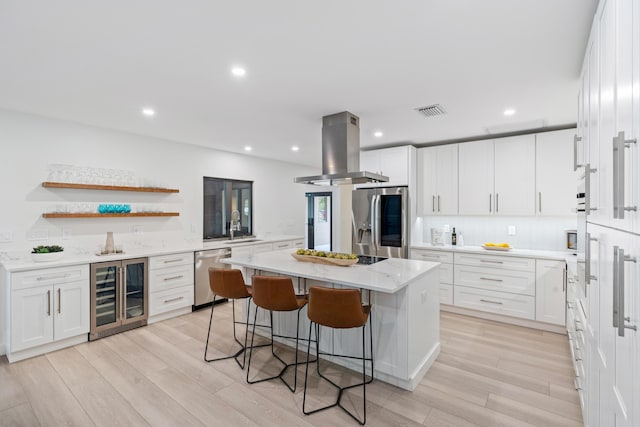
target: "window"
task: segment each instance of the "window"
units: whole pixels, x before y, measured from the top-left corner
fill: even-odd
[[[252,182],[219,178],[203,177],[203,239],[230,238],[232,230],[235,237],[253,234],[252,201]]]

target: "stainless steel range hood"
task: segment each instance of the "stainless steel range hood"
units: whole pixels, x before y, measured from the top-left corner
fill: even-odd
[[[388,177],[374,173],[360,170],[359,118],[350,112],[343,112],[323,117],[322,140],[322,175],[294,178],[295,183],[323,185],[358,184],[377,182],[388,182]]]

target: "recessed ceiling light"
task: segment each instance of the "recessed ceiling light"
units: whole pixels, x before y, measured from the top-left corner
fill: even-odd
[[[506,116],[511,116],[515,114],[517,112],[513,109],[507,109],[502,113]]]
[[[233,67],[231,71],[234,76],[240,77],[245,76],[246,72],[246,71],[244,68],[240,67]]]
[[[375,137],[381,137],[383,136],[383,132],[379,131],[376,131],[374,134]]]
[[[246,151],[251,151],[252,149],[252,147],[250,146],[245,146],[244,149]]]
[[[292,146],[291,149],[293,151],[299,151],[299,147],[297,146]]]
[[[149,108],[145,108],[143,109],[142,110],[142,114],[148,117],[151,117],[155,115],[155,111],[153,109]]]

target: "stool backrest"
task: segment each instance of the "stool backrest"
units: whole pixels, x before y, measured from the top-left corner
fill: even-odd
[[[225,298],[235,299],[248,298],[250,295],[246,287],[241,271],[236,269],[221,269],[211,267],[209,270],[209,282],[211,291],[216,295]]]
[[[364,311],[362,306],[360,292],[356,289],[335,289],[319,287],[310,287],[309,291],[308,314],[309,319],[314,322],[321,325],[334,328],[350,328],[363,326],[367,320],[367,315]]]
[[[292,281],[290,277],[271,276],[253,276],[252,281],[252,294],[254,303],[259,307],[275,311],[290,311],[298,309],[298,305]]]

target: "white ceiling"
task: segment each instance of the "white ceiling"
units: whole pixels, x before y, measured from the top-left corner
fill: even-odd
[[[530,128],[542,124],[549,127],[576,123],[577,78],[597,0],[326,0],[320,1],[280,0],[190,1],[150,0],[112,1],[62,0],[0,0],[0,107],[236,152],[251,144],[254,155],[321,167],[321,116],[347,110],[361,117],[361,147],[441,141]],[[427,119],[412,109],[438,102],[448,114]],[[246,67],[247,75],[240,80],[229,72],[237,64]],[[140,110],[148,106],[158,111],[154,118],[142,117]],[[502,114],[507,107],[518,110],[511,118]],[[372,135],[377,129],[385,133],[380,139]],[[300,152],[291,152],[290,146],[299,145]]]

